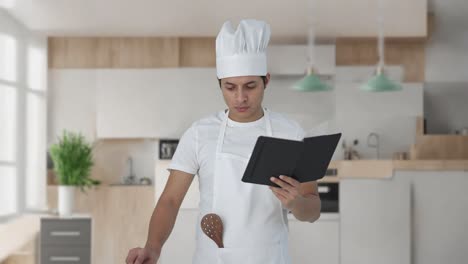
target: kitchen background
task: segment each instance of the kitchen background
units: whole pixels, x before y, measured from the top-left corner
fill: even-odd
[[[168,177],[166,168],[170,160],[159,157],[160,140],[177,140],[194,120],[225,107],[215,74],[214,38],[223,21],[248,16],[265,19],[272,24],[272,39],[268,52],[272,80],[265,93],[264,106],[285,113],[300,123],[310,135],[342,132],[343,136],[329,168],[337,170],[320,181],[322,204],[331,211],[322,213],[321,219],[313,224],[303,223],[290,219],[291,251],[295,263],[463,263],[468,257],[468,233],[462,229],[468,220],[468,197],[465,190],[468,183],[468,44],[468,4],[462,0],[446,0],[386,1],[385,20],[387,76],[403,85],[403,91],[383,93],[363,92],[358,88],[372,76],[377,62],[377,5],[371,1],[357,0],[345,3],[334,1],[317,1],[317,33],[315,64],[323,78],[334,86],[330,92],[300,93],[289,88],[304,76],[307,50],[307,1],[299,1],[296,7],[277,1],[248,1],[253,8],[246,12],[239,3],[222,6],[216,0],[204,3],[219,11],[209,17],[197,4],[180,1],[159,4],[146,1],[139,6],[130,1],[88,1],[73,3],[52,0],[41,2],[7,0],[0,2],[0,220],[0,264],[49,262],[56,257],[75,260],[75,255],[88,254],[93,263],[122,263],[129,248],[144,245],[150,215]],[[44,240],[44,225],[38,219],[53,219],[57,209],[57,187],[52,163],[47,161],[47,151],[64,129],[82,133],[94,146],[94,165],[91,175],[103,183],[84,194],[76,191],[76,220],[91,219],[90,243],[58,247]],[[183,204],[174,230],[163,250],[160,263],[189,263],[193,251],[198,201],[198,183],[195,179]],[[175,22],[161,13],[175,12],[171,16],[178,17],[181,4],[187,6],[186,17]],[[354,160],[347,160],[342,144],[349,146],[356,140]],[[268,6],[269,15],[252,11]],[[234,10],[243,16],[232,16]]]

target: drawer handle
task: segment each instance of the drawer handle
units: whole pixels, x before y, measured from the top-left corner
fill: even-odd
[[[75,236],[80,236],[80,232],[78,231],[53,231],[49,233],[52,235],[50,236],[72,236],[77,237]]]
[[[328,186],[318,186],[318,189],[319,193],[329,193],[330,191],[330,187]]]
[[[50,259],[50,261],[57,262],[78,262],[80,261],[80,257],[68,256],[51,256]]]

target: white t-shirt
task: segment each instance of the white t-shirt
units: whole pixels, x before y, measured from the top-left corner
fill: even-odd
[[[201,212],[211,212],[212,204],[214,168],[216,146],[221,124],[225,114],[223,110],[217,113],[202,119],[193,123],[191,127],[186,131],[180,140],[168,169],[178,170],[199,176],[200,200],[200,208]],[[266,121],[264,116],[258,120],[252,122],[242,123],[228,119],[228,124],[226,129],[222,152],[234,154],[248,158],[252,152],[258,136],[262,135],[266,135]],[[298,140],[303,140],[305,132],[296,122],[279,113],[269,111],[269,114],[273,133],[273,137]]]

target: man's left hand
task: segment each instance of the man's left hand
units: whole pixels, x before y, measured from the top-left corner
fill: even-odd
[[[290,177],[283,175],[282,174],[279,178],[273,177],[270,178],[271,181],[281,187],[269,187],[277,198],[280,200],[284,208],[291,210],[302,200],[305,199],[300,192],[300,182]]]

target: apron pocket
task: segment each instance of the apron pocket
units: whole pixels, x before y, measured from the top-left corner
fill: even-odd
[[[247,248],[218,248],[218,260],[217,264],[278,264],[286,264],[280,243],[279,243],[268,246],[255,247]]]

